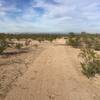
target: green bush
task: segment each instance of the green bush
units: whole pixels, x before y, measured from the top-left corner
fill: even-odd
[[[81,61],[82,70],[83,74],[87,76],[89,78],[95,76],[95,74],[100,74],[100,59],[98,55],[94,52],[95,51],[89,48],[83,48],[85,49],[81,49],[80,57],[82,57],[83,61],[82,63]]]
[[[23,45],[21,43],[17,43],[15,48],[19,50],[21,49]]]
[[[69,38],[68,43],[68,45],[70,45],[77,48],[78,47],[80,46],[80,42],[79,38]]]
[[[95,43],[94,45],[94,49],[98,51],[100,50],[100,43]]]
[[[0,43],[0,53],[1,55],[4,51],[5,50],[7,49],[8,45],[8,44],[5,40],[1,40]]]

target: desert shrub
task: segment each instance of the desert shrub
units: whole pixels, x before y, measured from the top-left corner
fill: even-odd
[[[98,51],[100,50],[100,42],[95,40],[95,42],[93,48]]]
[[[100,44],[95,44],[94,49],[98,51],[100,51]]]
[[[0,53],[1,55],[4,51],[5,50],[7,49],[8,45],[8,43],[4,40],[0,40]]]
[[[92,48],[93,44],[93,41],[86,39],[88,40],[83,41],[84,43],[84,45],[85,43],[87,48]]]
[[[55,38],[49,38],[48,41],[52,42],[54,39]]]
[[[23,45],[21,43],[17,43],[15,47],[16,49],[20,50],[21,49]]]
[[[36,39],[39,41],[40,44],[42,41],[42,39],[38,38],[40,39]]]
[[[87,48],[83,48],[85,49],[81,49],[80,57],[82,57],[83,61],[81,63],[82,69],[82,73],[88,77],[89,78],[95,76],[95,74],[100,74],[100,57],[95,53],[93,49]]]
[[[79,47],[80,45],[80,43],[79,38],[75,37],[77,38],[69,38],[68,43],[68,45],[70,45],[74,47]]]

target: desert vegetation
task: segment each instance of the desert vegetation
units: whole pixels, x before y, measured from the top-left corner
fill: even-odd
[[[0,54],[2,54],[4,50],[6,50],[8,46],[8,44],[6,40],[0,40]]]
[[[97,50],[99,51],[100,49],[100,35],[98,34],[90,34],[83,32],[81,34],[69,33],[68,40],[67,44],[72,46],[73,47],[78,48],[87,47],[92,49]]]
[[[89,78],[95,76],[96,74],[100,74],[100,56],[98,55],[97,54],[93,49],[87,48],[82,48],[80,54],[79,55],[82,59],[81,65],[82,67],[82,73],[88,77]]]
[[[49,33],[45,34],[47,33],[43,34],[41,33],[40,35],[39,33],[37,34],[25,33],[19,34],[15,34],[7,33],[9,34],[0,33],[0,39],[4,39],[3,38],[5,39],[6,38],[10,40],[13,39],[18,39],[16,40],[25,39],[30,39],[42,41],[47,40],[51,40],[49,41],[56,39],[56,38],[60,38],[67,35],[63,34],[47,34]]]
[[[21,49],[23,45],[19,43],[16,43],[16,44],[15,48],[19,50]]]
[[[66,35],[64,34],[29,34],[25,33],[21,34],[8,34],[0,33],[0,54],[4,52],[8,47],[12,48],[13,47],[17,49],[17,50],[21,50],[19,49],[23,48],[23,44],[19,42],[21,41],[19,40],[25,39],[26,40],[25,45],[28,46],[29,45],[31,41],[27,39],[29,39],[36,40],[40,42],[41,44],[41,42],[46,40],[51,42],[57,38],[60,38]],[[14,43],[14,39],[18,41],[17,43]]]
[[[83,32],[80,34],[69,33],[68,39],[68,43],[67,41],[68,45],[69,45],[75,48],[79,48],[80,50],[80,54],[79,54],[82,59],[83,59],[81,63],[82,69],[82,73],[88,77],[89,78],[95,76],[96,74],[100,74],[100,55],[97,55],[96,51],[100,51],[100,35],[98,34],[88,34],[84,32]]]

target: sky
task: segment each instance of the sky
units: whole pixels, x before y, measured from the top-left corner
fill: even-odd
[[[100,0],[0,0],[0,32],[79,32],[83,31],[90,32],[100,32]]]

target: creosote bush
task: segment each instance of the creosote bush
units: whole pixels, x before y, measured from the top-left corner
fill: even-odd
[[[88,48],[85,48],[81,49],[81,52],[79,56],[84,60],[81,62],[82,69],[82,73],[88,77],[89,78],[95,76],[96,74],[100,74],[100,59],[99,55],[96,54],[93,49]]]

